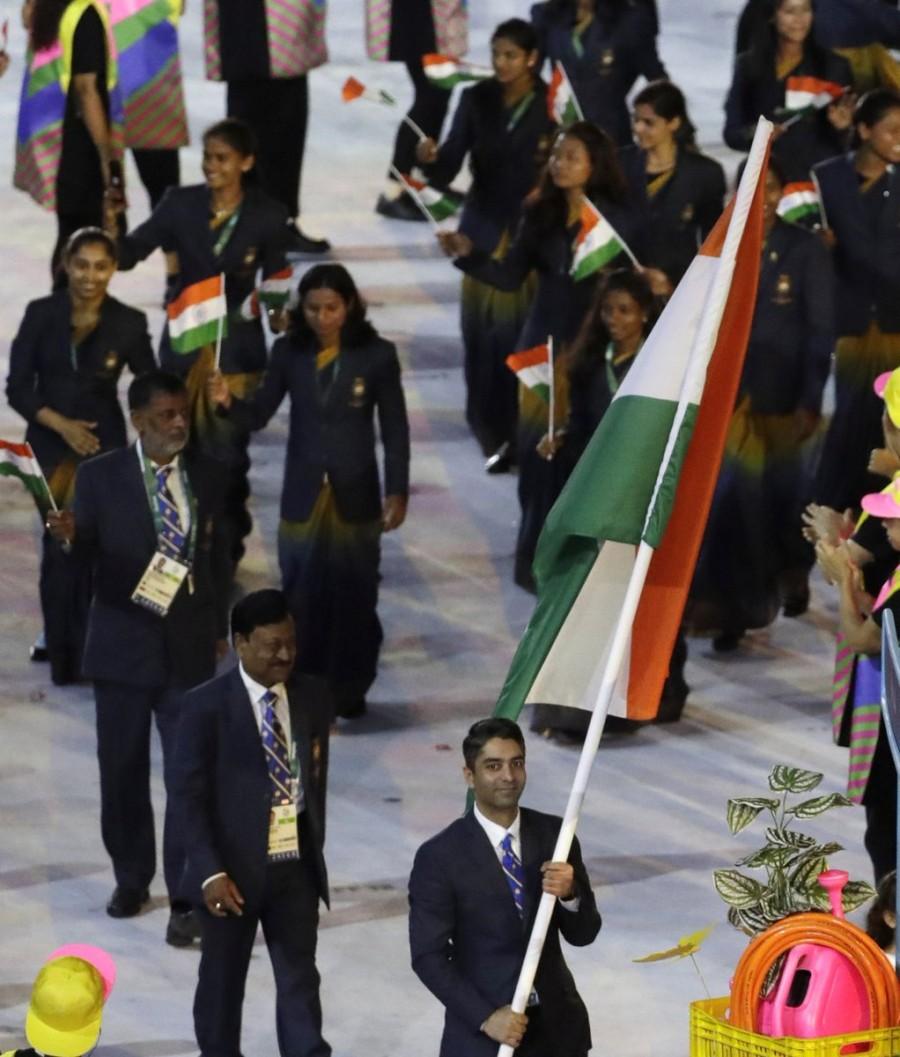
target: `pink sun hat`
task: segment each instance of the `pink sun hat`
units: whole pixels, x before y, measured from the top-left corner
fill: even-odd
[[[104,1002],[107,1000],[115,984],[117,973],[115,962],[111,955],[101,948],[85,944],[71,943],[60,947],[49,955],[45,962],[53,961],[65,957],[74,957],[85,961],[95,969],[101,978],[104,991]]]
[[[886,410],[891,421],[895,427],[900,428],[900,368],[893,371],[884,372],[875,379],[873,386],[876,395],[884,400]]]
[[[863,510],[870,515],[879,518],[900,518],[900,480],[894,480],[882,492],[867,494],[862,498],[861,503]]]

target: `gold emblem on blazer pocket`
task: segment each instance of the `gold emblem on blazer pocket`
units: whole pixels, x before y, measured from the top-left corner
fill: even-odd
[[[366,387],[365,378],[358,376],[353,379],[351,390],[350,407],[360,408],[365,406],[366,396]]]
[[[598,64],[600,74],[610,74],[615,63],[615,53],[613,49],[607,48],[602,51],[599,57]]]
[[[255,246],[251,246],[246,250],[243,261],[244,267],[250,267],[255,264],[257,256],[257,249]]]
[[[104,369],[111,372],[117,368],[119,361],[118,355],[115,351],[111,350],[106,353],[104,360]]]
[[[690,224],[694,219],[695,213],[693,203],[688,203],[682,208],[680,215],[680,219],[683,224]]]
[[[783,273],[778,276],[773,298],[773,302],[777,304],[788,304],[792,302],[792,283],[790,275]]]

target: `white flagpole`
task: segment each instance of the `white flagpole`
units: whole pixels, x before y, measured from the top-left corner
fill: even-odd
[[[219,317],[216,342],[214,364],[215,370],[219,372],[220,366],[221,350],[225,316],[224,311]],[[221,295],[224,300],[225,297],[225,273],[220,274]],[[226,303],[226,313],[227,311],[227,301]]]
[[[407,114],[402,120],[419,138],[420,142],[428,138],[426,134]]]
[[[437,222],[428,211],[417,191],[397,169],[393,164],[389,165],[390,170],[413,199],[417,206],[431,225],[434,231],[440,231],[439,226]]]
[[[819,182],[815,172],[811,170],[810,175],[815,188],[818,199],[819,210],[822,222],[823,229],[828,230],[829,225]]]
[[[549,368],[549,414],[548,435],[551,446],[554,440],[555,418],[555,374],[554,359],[553,336],[549,335],[547,341]]]
[[[736,254],[742,238],[773,126],[770,122],[760,118],[735,201],[732,217],[720,255],[722,264],[708,292],[679,395],[679,401],[647,513],[649,522],[689,405],[708,366],[708,361],[695,353],[714,342],[733,277]],[[565,861],[568,857],[575,834],[590,772],[598,750],[605,720],[629,642],[631,629],[654,551],[643,539],[640,544],[609,650],[554,852],[552,861]],[[525,1013],[555,904],[555,897],[544,892],[541,898],[511,1006],[515,1012]],[[512,1057],[513,1048],[502,1044],[497,1057]]]
[[[35,456],[30,444],[28,446],[31,458],[37,467],[44,487],[50,502],[51,506],[53,512],[58,512],[58,507],[48,483],[43,470]]]

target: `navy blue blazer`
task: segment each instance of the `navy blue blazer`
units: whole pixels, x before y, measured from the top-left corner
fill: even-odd
[[[655,6],[645,0],[631,0],[607,5],[599,0],[595,16],[581,37],[583,52],[580,56],[573,45],[575,4],[542,2],[531,6],[531,20],[538,36],[541,59],[562,63],[586,119],[606,131],[616,143],[623,145],[631,142],[631,125],[627,99],[637,79],[642,76],[649,81],[669,76],[658,55],[656,46],[657,24]]]
[[[440,145],[437,161],[425,167],[429,179],[441,186],[449,184],[458,173],[468,155],[472,178],[458,228],[471,238],[479,249],[493,253],[503,232],[515,226],[525,197],[536,186],[540,164],[549,147],[549,140],[555,127],[547,114],[546,97],[547,86],[540,80],[535,81],[533,98],[512,129],[508,127],[512,112],[503,105],[502,85],[492,77],[462,91],[448,136]]]
[[[264,427],[275,413],[287,393],[290,397],[290,417],[280,515],[287,521],[304,521],[309,517],[324,481],[330,482],[340,516],[351,523],[378,519],[381,514],[381,491],[376,450],[375,417],[376,411],[384,453],[384,495],[408,495],[409,486],[409,428],[399,362],[394,345],[374,334],[357,346],[342,347],[333,369],[331,385],[320,395],[313,344],[285,335],[273,347],[271,360],[260,388],[247,401],[233,399],[230,413],[242,427],[253,430]]]
[[[264,892],[272,789],[261,739],[250,701],[237,667],[189,692],[183,699],[174,763],[174,795],[187,849],[186,890],[197,904],[202,902],[202,882],[216,873],[225,872],[236,883],[251,914],[259,908]],[[302,856],[312,855],[320,898],[328,905],[328,879],[323,853],[331,702],[326,683],[308,676],[293,676],[288,686],[292,738],[296,748],[306,807],[299,823]]]
[[[785,120],[777,113],[785,104],[786,77],[779,79],[773,69],[760,76],[754,72],[754,57],[750,51],[739,54],[735,64],[732,81],[725,103],[725,121],[723,137],[727,145],[738,151],[748,152],[760,114],[773,121]],[[784,167],[786,178],[790,181],[808,180],[811,168],[817,163],[841,153],[846,149],[847,135],[831,126],[824,108],[798,120],[772,144],[772,153]],[[821,66],[807,55],[788,77],[812,76],[844,86],[852,86],[853,80],[850,65],[842,56],[828,51]]]
[[[891,169],[865,195],[860,192],[860,181],[854,166],[855,155],[851,153],[817,165],[815,170],[828,223],[835,236],[834,259],[837,277],[837,332],[839,336],[862,334],[873,319],[884,333],[900,333],[900,171]]]
[[[119,241],[119,269],[128,271],[158,248],[177,252],[179,265],[178,277],[169,297],[174,301],[186,287],[224,272],[229,317],[227,334],[222,343],[221,366],[223,373],[257,372],[264,369],[267,357],[262,327],[259,320],[241,321],[236,312],[255,287],[258,268],[265,277],[286,268],[287,213],[283,206],[256,187],[247,187],[236,224],[221,254],[213,253],[218,234],[210,230],[211,207],[209,190],[204,184],[170,189],[148,219]],[[184,376],[196,359],[199,352],[180,354],[171,351],[166,326],[160,343],[160,363],[166,369]]]
[[[647,194],[646,154],[636,146],[630,146],[620,151],[620,159],[633,201],[645,211],[647,220],[641,264],[663,270],[673,283],[677,284],[689,266],[703,241],[722,212],[726,188],[724,170],[717,161],[697,151],[680,148],[677,153],[675,168],[665,186],[651,199]]]
[[[114,681],[136,686],[190,688],[211,677],[215,671],[215,640],[226,637],[230,566],[227,545],[220,528],[220,515],[226,482],[225,468],[210,458],[184,453],[184,466],[197,506],[197,534],[193,570],[193,592],[185,579],[164,619],[130,600],[132,594],[157,548],[157,536],[137,451],[132,444],[85,461],[76,475],[74,506],[77,542],[71,559],[93,562],[94,578],[82,671],[89,679]]]
[[[45,406],[67,417],[97,423],[95,430],[102,451],[126,445],[127,439],[125,421],[117,393],[117,384],[125,365],[135,376],[155,367],[145,314],[108,296],[103,300],[97,327],[82,344],[74,364],[71,336],[71,303],[67,290],[30,302],[11,346],[6,392],[9,405],[28,422],[25,440],[30,443],[46,476],[65,458],[79,459],[58,433],[34,421],[36,413]]]
[[[766,414],[788,414],[801,407],[817,414],[821,411],[822,392],[829,372],[835,337],[834,324],[835,283],[830,255],[818,235],[796,225],[776,220],[763,251],[756,304],[738,397],[749,395],[753,411]]]
[[[478,1029],[491,1013],[512,1000],[541,893],[540,864],[551,859],[561,818],[522,808],[520,835],[525,876],[525,919],[519,918],[508,884],[489,839],[471,811],[421,846],[417,852],[409,882],[409,930],[413,971],[447,1009],[440,1057],[494,1057],[498,1046]],[[535,980],[545,1026],[556,1042],[555,1057],[581,1056],[591,1048],[589,1017],[561,952],[559,933],[573,946],[586,946],[596,938],[602,924],[577,839],[568,858],[575,870],[579,910],[572,912],[559,906],[555,908]]]

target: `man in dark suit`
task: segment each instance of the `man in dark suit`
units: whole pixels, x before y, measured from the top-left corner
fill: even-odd
[[[463,743],[465,780],[474,793],[474,808],[423,845],[417,853],[409,883],[412,969],[447,1009],[440,1057],[495,1057],[498,1043],[515,1047],[518,1057],[585,1057],[591,1046],[588,1015],[560,950],[559,934],[576,947],[591,944],[602,924],[576,839],[567,862],[550,862],[561,821],[558,817],[517,807],[526,782],[524,738],[517,723],[494,717],[474,724]],[[558,897],[526,1013],[515,1013],[510,1007],[542,890]]]
[[[242,1006],[246,976],[258,924],[262,925],[275,976],[277,1036],[281,1057],[328,1057],[332,1050],[322,1036],[316,949],[319,899],[328,904],[328,883],[323,853],[329,728],[332,706],[325,684],[308,677],[292,676],[296,649],[294,625],[283,592],[271,589],[250,593],[234,607],[230,623],[240,666],[192,691],[186,698],[178,738],[176,798],[188,848],[186,881],[201,923],[202,952],[194,1004],[195,1031],[202,1057],[239,1057]]]
[[[74,545],[72,560],[93,563],[94,583],[82,669],[93,682],[96,701],[102,836],[113,865],[117,885],[106,908],[111,917],[133,917],[149,897],[148,887],[156,866],[154,826],[150,795],[150,725],[154,715],[162,743],[165,784],[170,787],[179,704],[184,692],[214,675],[217,654],[227,650],[227,594],[230,576],[226,542],[218,526],[225,483],[223,469],[214,461],[185,452],[189,425],[189,403],[183,381],[157,369],[135,378],[128,391],[129,410],[139,439],[134,445],[102,454],[78,467],[73,510],[48,515],[48,527],[56,539]],[[170,800],[167,805],[163,849],[164,873],[172,909],[166,938],[173,946],[188,946],[197,934],[188,903],[179,894],[185,856]],[[169,578],[150,577],[162,556],[171,561]]]

